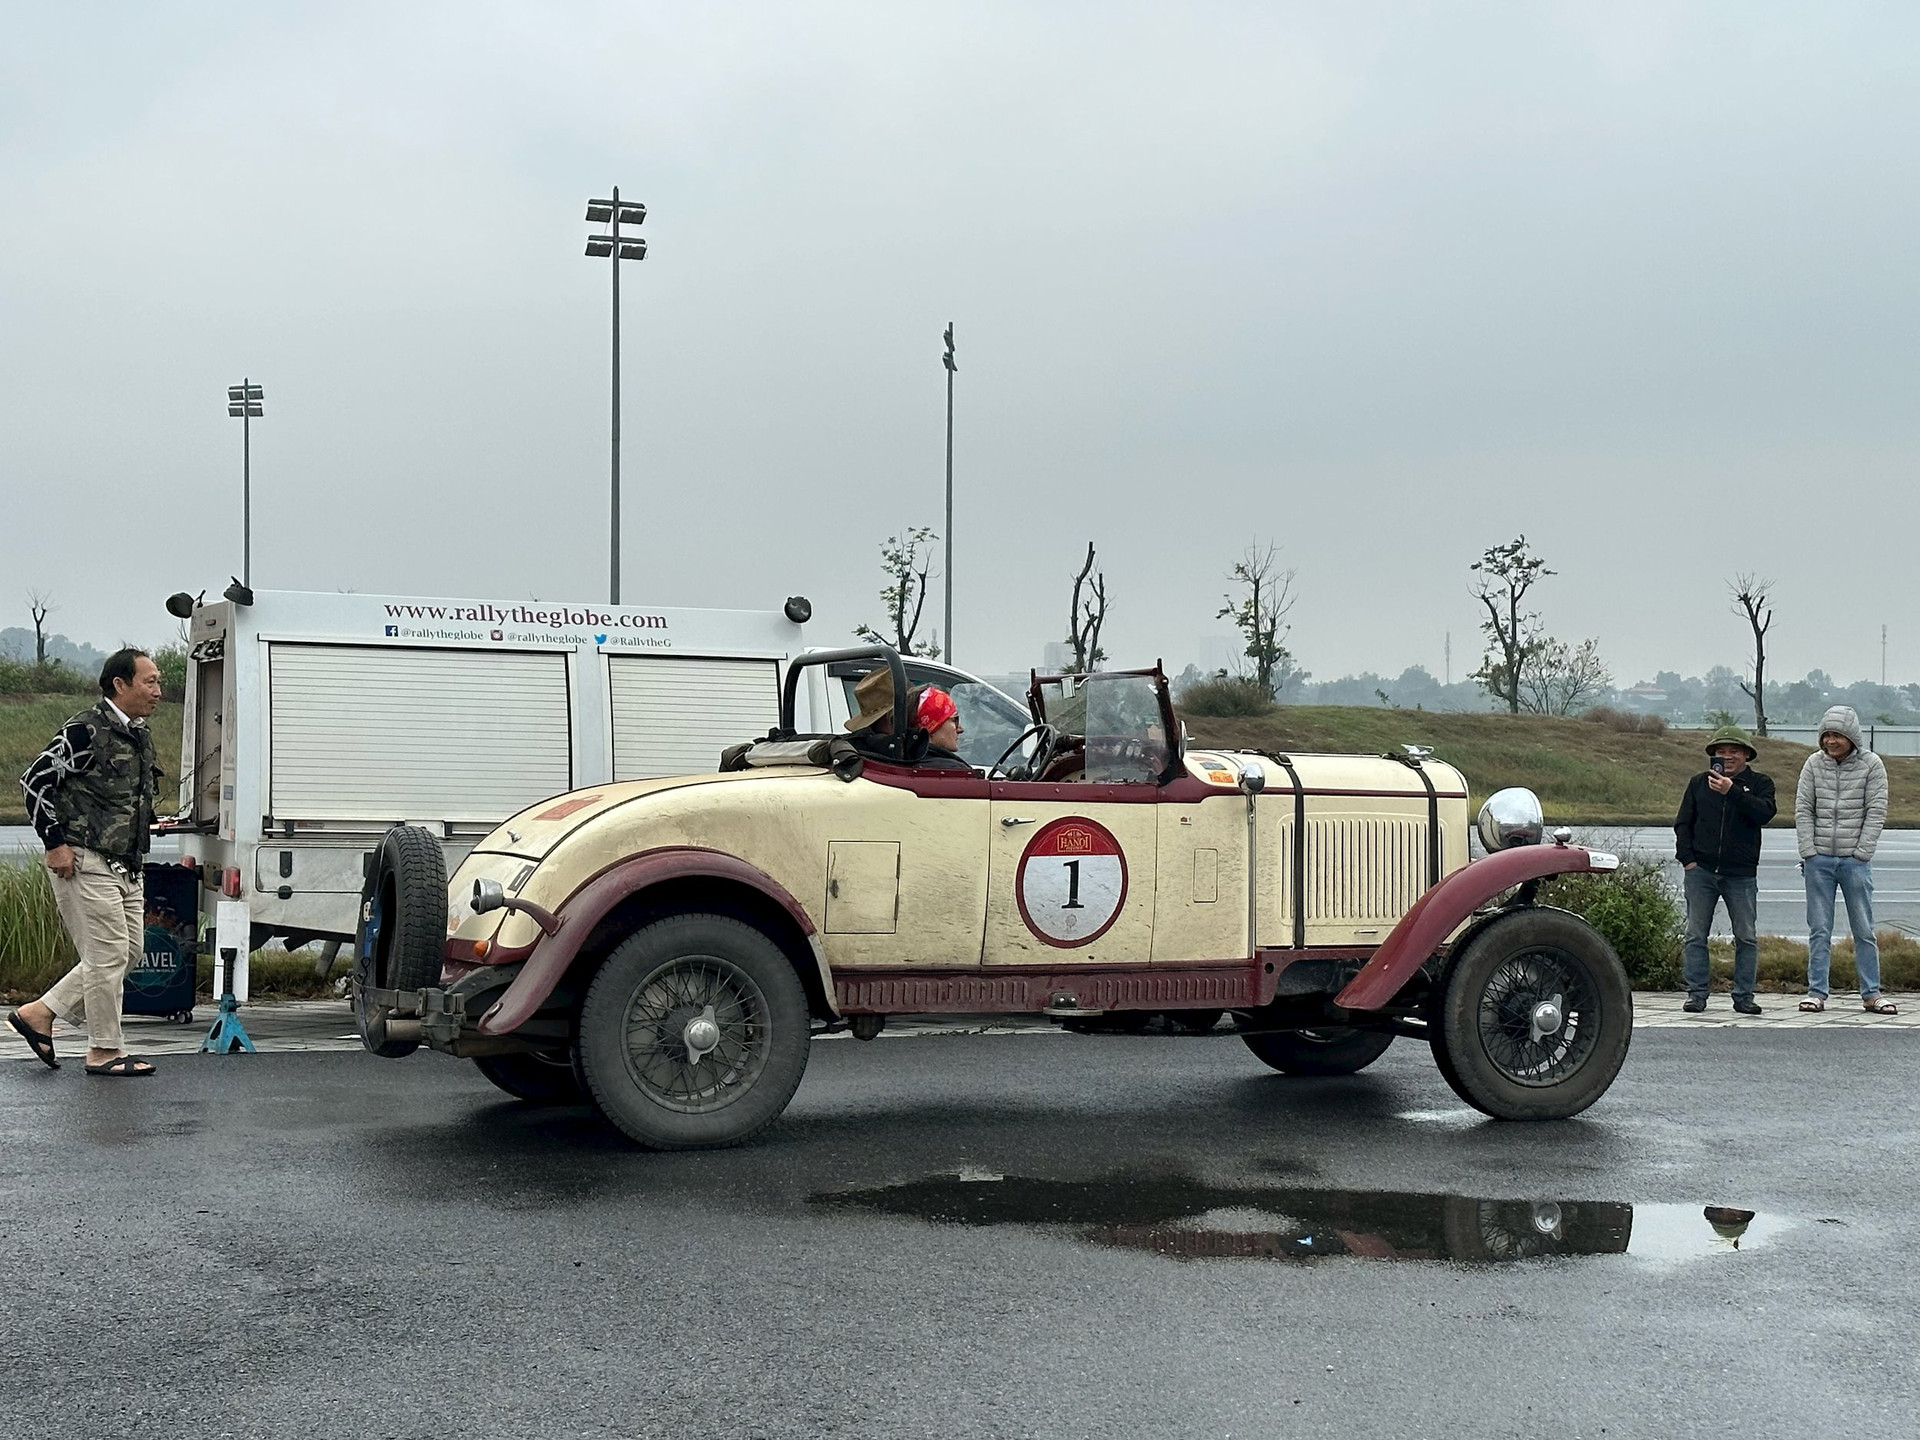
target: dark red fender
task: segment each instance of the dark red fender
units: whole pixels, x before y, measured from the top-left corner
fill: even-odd
[[[812,936],[815,928],[805,911],[783,887],[757,868],[725,853],[696,847],[669,847],[637,854],[606,868],[581,885],[557,910],[563,923],[557,934],[543,935],[503,996],[482,1017],[477,1028],[482,1035],[506,1035],[532,1015],[559,982],[597,922],[627,896],[666,880],[694,876],[728,880],[760,892],[786,911],[803,935]]]
[[[1426,892],[1396,926],[1368,963],[1336,997],[1335,1004],[1346,1009],[1373,1010],[1385,1006],[1422,964],[1435,953],[1442,941],[1476,911],[1500,893],[1527,880],[1563,873],[1616,869],[1618,860],[1601,852],[1600,864],[1584,847],[1531,844],[1501,851],[1456,870]]]

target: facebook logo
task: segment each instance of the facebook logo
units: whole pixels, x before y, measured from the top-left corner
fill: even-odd
[[[385,629],[385,635],[391,637],[397,637],[399,634],[399,627],[395,625],[388,625],[384,627]]]

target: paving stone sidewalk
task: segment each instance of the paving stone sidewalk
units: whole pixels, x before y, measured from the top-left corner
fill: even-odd
[[[1824,1013],[1800,1013],[1797,995],[1764,995],[1758,998],[1766,1013],[1753,1017],[1735,1015],[1726,994],[1712,995],[1707,1012],[1696,1015],[1681,1010],[1685,994],[1645,992],[1635,994],[1635,1028],[1702,1026],[1796,1028],[1870,1026],[1920,1029],[1920,997],[1888,994],[1901,1010],[1891,1018],[1866,1014],[1856,995],[1832,996]],[[359,1050],[351,1009],[343,999],[307,1001],[251,1003],[241,1008],[242,1022],[261,1053]],[[213,1006],[201,1005],[191,1026],[150,1017],[128,1016],[123,1023],[129,1051],[158,1057],[196,1052],[213,1021]],[[948,1034],[1065,1034],[1046,1020],[1022,1017],[943,1016],[891,1022],[881,1038],[892,1039]],[[85,1035],[62,1022],[55,1027],[56,1046],[63,1055],[76,1056],[84,1049]],[[11,1033],[0,1029],[0,1055],[36,1064],[22,1046],[10,1047]],[[843,1031],[824,1039],[851,1039]]]

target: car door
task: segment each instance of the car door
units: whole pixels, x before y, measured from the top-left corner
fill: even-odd
[[[991,784],[987,910],[984,955],[986,965],[1143,964],[1151,960],[1158,842],[1155,793],[1152,786],[996,781]]]
[[[876,765],[860,780],[833,794],[836,803],[815,807],[812,817],[823,864],[820,938],[833,967],[973,968],[980,962],[986,893],[988,808],[987,782],[964,772],[910,771]]]

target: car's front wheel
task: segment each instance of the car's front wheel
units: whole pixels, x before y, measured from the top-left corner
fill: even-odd
[[[1436,1062],[1456,1094],[1485,1113],[1504,1119],[1556,1119],[1578,1114],[1605,1093],[1622,1066],[1631,1040],[1633,994],[1623,966],[1608,942],[1584,920],[1568,912],[1541,907],[1518,910],[1489,924],[1449,963],[1429,1025]]]
[[[582,1008],[578,1033],[579,1067],[602,1114],[629,1137],[646,1147],[663,1150],[717,1148],[739,1143],[772,1122],[785,1108],[805,1072],[811,1029],[805,991],[787,956],[763,933],[733,918],[692,913],[655,922],[623,942],[595,975]]]

